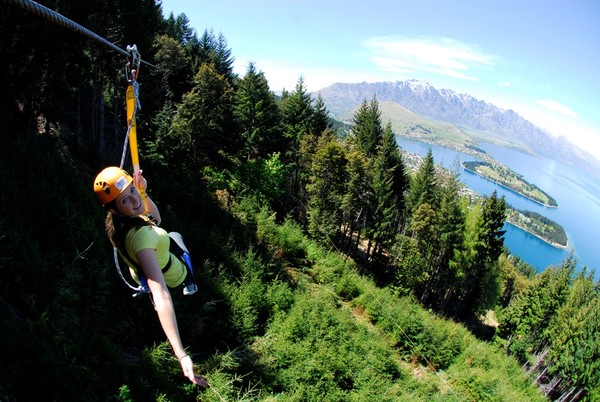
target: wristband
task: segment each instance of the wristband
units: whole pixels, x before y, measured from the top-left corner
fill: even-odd
[[[187,354],[185,354],[178,358],[178,359],[181,363],[181,360],[185,358],[185,357],[189,357],[189,355]]]

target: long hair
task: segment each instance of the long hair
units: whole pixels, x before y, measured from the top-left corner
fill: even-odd
[[[133,228],[155,225],[152,222],[139,216],[131,217],[126,217],[109,211],[105,219],[105,231],[112,245],[123,252],[125,251],[125,238],[128,232]]]

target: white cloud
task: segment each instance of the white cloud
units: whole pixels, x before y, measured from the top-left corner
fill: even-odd
[[[294,90],[301,76],[308,92],[316,91],[336,83],[378,82],[385,81],[389,81],[391,77],[375,72],[363,72],[350,69],[344,69],[328,66],[320,66],[309,63],[305,64],[295,63],[285,60],[262,59],[254,61],[256,69],[263,72],[269,84],[270,89],[275,92],[279,92],[283,89],[290,91]],[[236,59],[235,61],[234,72],[242,77],[245,73],[248,65],[248,60]],[[401,77],[395,76],[395,79],[406,79],[409,77]]]
[[[447,38],[421,39],[383,36],[369,38],[363,42],[363,46],[370,52],[370,60],[381,69],[388,72],[405,73],[426,72],[466,80],[479,81],[473,73],[473,69],[485,66],[494,66],[496,57],[483,53],[474,46]]]
[[[536,103],[551,111],[557,112],[570,117],[578,117],[577,113],[567,106],[553,100],[537,100]]]
[[[555,136],[562,136],[572,143],[595,156],[600,162],[600,130],[596,127],[590,126],[585,124],[577,118],[560,113],[550,109],[538,102],[535,104],[525,104],[513,103],[513,109],[523,117],[531,122],[535,125],[547,131]]]
[[[497,84],[499,85],[497,86],[504,87],[512,87],[512,83],[510,82],[501,82]]]

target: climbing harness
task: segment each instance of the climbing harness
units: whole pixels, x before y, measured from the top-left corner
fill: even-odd
[[[150,289],[148,285],[146,277],[144,276],[138,263],[125,252],[120,251],[117,247],[113,247],[113,255],[117,272],[124,283],[134,292],[133,297],[137,297],[143,294],[150,294]],[[174,256],[181,261],[186,269],[186,275],[190,276],[192,282],[194,282],[194,272],[190,254],[184,246],[179,244],[177,237],[179,237],[179,233],[169,233],[169,241],[170,239],[169,250],[171,255],[166,266],[161,269],[163,273],[167,272],[171,266],[172,262],[172,256]],[[119,257],[126,262],[128,266],[133,268],[136,270],[139,282],[138,287],[134,286],[127,280],[123,274],[122,269],[119,263]]]

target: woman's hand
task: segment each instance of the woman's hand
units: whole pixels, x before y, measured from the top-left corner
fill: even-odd
[[[133,175],[134,185],[140,193],[145,207],[145,214],[159,226],[161,222],[161,216],[157,206],[150,198],[146,193],[147,191],[147,183],[146,179],[142,176],[142,169]]]
[[[137,188],[140,193],[145,193],[147,189],[147,180],[143,177],[142,172],[142,170],[140,170],[136,173],[135,173],[133,178],[135,187]]]
[[[190,356],[186,354],[182,357],[180,359],[181,366],[184,374],[190,381],[198,386],[203,389],[208,388],[209,384],[204,378],[195,374],[194,371],[193,362]]]

